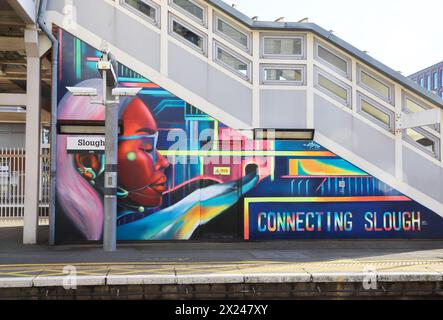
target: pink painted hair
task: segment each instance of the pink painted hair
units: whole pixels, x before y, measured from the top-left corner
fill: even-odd
[[[57,180],[56,191],[59,207],[63,209],[65,215],[77,228],[86,239],[90,241],[96,241],[100,240],[102,236],[103,218],[103,208],[102,197],[92,185],[85,179],[81,175],[74,164],[73,154],[68,154],[66,149],[67,139],[67,135],[57,135],[57,172],[56,176]],[[58,120],[104,120],[105,116],[105,108],[103,105],[91,104],[90,97],[75,97],[68,93],[62,98],[59,104],[58,111]],[[99,100],[102,96],[101,79],[92,79],[81,82],[76,86],[83,87],[92,87],[97,89]]]

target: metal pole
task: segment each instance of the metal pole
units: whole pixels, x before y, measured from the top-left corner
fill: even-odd
[[[51,41],[52,45],[52,70],[51,93],[51,167],[51,181],[50,202],[49,225],[50,223],[49,232],[49,245],[55,245],[55,204],[56,190],[57,148],[57,101],[58,79],[58,61],[59,45],[58,41],[46,25],[44,21],[44,13],[46,12],[47,4],[47,0],[41,0],[38,17],[38,23],[43,32],[44,32]]]
[[[102,71],[103,83],[103,99],[106,110],[105,127],[105,166],[104,197],[104,224],[103,241],[104,251],[111,252],[116,250],[117,206],[117,161],[118,139],[118,105],[114,100],[112,93],[113,86],[108,82],[106,69]],[[108,62],[108,53],[103,53],[103,60]]]

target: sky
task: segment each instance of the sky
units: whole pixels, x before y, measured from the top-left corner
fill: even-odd
[[[237,0],[223,0],[229,4],[235,4],[238,10],[250,17],[258,16],[259,20],[272,21],[283,16],[286,22],[296,22],[308,16],[309,21],[317,24],[327,30],[333,30],[335,35],[341,38],[362,51],[367,51],[369,55],[406,76],[437,63],[443,60],[443,0],[371,0],[365,1],[357,0]]]

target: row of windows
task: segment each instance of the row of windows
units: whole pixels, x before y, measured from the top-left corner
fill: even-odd
[[[297,36],[282,36],[262,35],[262,57],[267,58],[295,58],[299,59],[304,57],[304,48],[305,38],[303,35]],[[208,42],[207,35],[187,23],[172,13],[169,13],[169,33],[174,37],[182,41],[192,48],[205,55],[207,54],[207,48]],[[251,81],[251,61],[237,54],[217,41],[214,41],[214,61],[223,66],[247,81]],[[278,66],[261,66],[262,72],[262,83],[271,84],[283,82],[287,84],[304,84],[305,78],[305,68],[301,66],[288,65]],[[240,29],[238,25],[232,25],[216,15],[215,18],[215,33],[249,53],[251,45],[251,36],[245,31]],[[153,23],[158,25],[159,13],[159,6],[150,0],[120,0],[123,5],[142,14]],[[194,1],[186,0],[170,0],[170,5],[180,10],[185,14],[201,24],[206,26],[206,10]]]
[[[267,58],[305,59],[305,37],[301,35],[282,36],[262,35],[261,48],[261,57]],[[342,55],[332,48],[316,41],[314,56],[316,60],[347,78],[351,80],[351,63],[350,59]],[[178,18],[171,14],[169,29],[170,33],[177,38],[186,40],[187,44],[206,55],[207,48],[207,36]],[[365,68],[358,66],[358,84],[385,101],[394,105],[393,84],[387,82]],[[251,35],[246,30],[235,24],[229,23],[217,15],[214,20],[215,26],[214,31],[226,40],[249,52],[251,47]],[[250,62],[224,48],[217,42],[215,47],[216,55],[216,60],[229,67],[246,79],[250,79]],[[204,26],[207,26],[207,7],[194,0],[169,0],[171,5]],[[158,25],[159,21],[159,5],[150,0],[121,0],[122,4],[137,11]],[[285,75],[280,77],[281,81],[296,82],[302,83],[303,77],[298,69],[280,69],[280,73]],[[433,72],[433,88],[436,89],[438,85],[438,73]],[[429,90],[431,90],[431,76],[428,74],[426,83]],[[326,83],[325,77],[320,77],[321,82]],[[264,78],[265,81],[271,73],[267,72]],[[443,69],[441,75],[441,83],[443,87]],[[424,86],[424,79],[420,78],[420,84]],[[344,91],[339,95],[345,99]],[[273,81],[279,81],[275,75]]]
[[[305,35],[278,36],[268,35],[262,35],[261,57],[266,58],[278,58],[303,59],[305,50],[304,46],[305,42]],[[232,21],[228,21],[216,14],[215,13],[214,24],[214,32],[221,37],[251,55],[251,48],[252,38],[251,33]],[[142,16],[155,25],[159,27],[160,19],[159,13],[160,9],[159,5],[150,0],[120,0],[123,6]],[[170,0],[170,5],[203,26],[207,27],[207,8],[195,1],[191,0]],[[175,22],[170,29],[179,34],[199,48],[202,53],[206,53],[205,41],[206,35],[182,21],[177,17],[173,15]]]
[[[419,78],[414,80],[417,83],[424,88],[425,88],[430,91],[437,90],[440,88],[443,88],[443,68],[442,70],[433,72],[424,76],[425,77],[421,76]],[[443,94],[442,92],[442,96],[443,98]],[[432,78],[431,76],[432,73]]]
[[[388,131],[393,132],[395,128],[394,111],[384,106],[359,91],[357,94],[357,112]],[[315,68],[314,83],[316,88],[347,107],[351,108],[352,94],[352,87],[330,74],[318,68]],[[357,81],[358,85],[391,105],[395,106],[394,95],[394,87],[393,83],[388,82],[363,66],[357,65]],[[437,135],[431,132],[440,132],[440,124],[419,128],[409,129],[404,131],[404,139],[425,152],[436,158],[440,159],[440,140]],[[326,65],[331,69],[345,77],[351,80],[351,62],[333,49],[317,43],[315,45],[315,59]],[[415,99],[404,94],[403,103],[403,111],[407,113],[423,111],[432,108],[424,104]],[[434,78],[435,84],[437,81],[437,76],[435,73]]]
[[[387,102],[393,105],[394,103],[394,85],[385,81],[377,76],[371,71],[361,66],[358,66],[358,84],[363,88]],[[349,107],[351,104],[351,99],[350,95],[352,90],[350,86],[334,77],[330,74],[317,68],[315,70],[314,85],[320,90],[325,90],[329,93],[333,94],[334,99],[336,99],[340,102]]]
[[[251,80],[251,69],[252,62],[222,44],[218,41],[214,40],[214,61],[247,81]],[[269,84],[279,83],[304,85],[305,75],[305,67],[293,65],[261,65],[262,83]],[[185,40],[186,44],[203,54],[206,54],[207,41],[207,37],[173,14],[170,14],[170,32],[172,36],[181,40]],[[264,40],[264,53],[271,55],[282,54],[286,56],[293,52],[298,50],[302,55],[301,44],[301,39],[266,37],[265,35]]]
[[[305,50],[306,39],[304,35],[277,36],[269,34],[262,34],[260,44],[261,58],[290,59],[306,59]],[[287,65],[261,64],[260,71],[262,84],[306,85],[306,69],[305,65]],[[347,107],[352,109],[352,87],[322,69],[315,67],[314,72],[314,84],[316,88]],[[251,70],[252,62],[214,39],[213,46],[213,60],[246,81],[251,81]],[[388,131],[394,132],[394,112],[358,90],[357,95],[357,112],[366,118]],[[204,55],[207,54],[208,39],[206,34],[193,27],[172,13],[169,13],[169,33],[173,36]],[[357,64],[357,81],[358,85],[389,104],[394,105],[394,85],[363,66]],[[341,54],[337,50],[315,40],[314,47],[314,59],[347,79],[352,80],[352,64],[349,58]],[[214,18],[214,32],[222,38],[251,55],[251,34],[237,24],[225,20],[216,14]],[[405,140],[436,158],[440,157],[440,145],[439,138],[424,128],[405,129],[404,134]],[[170,5],[203,26],[207,28],[207,8],[195,0],[170,0]],[[145,17],[155,25],[159,26],[159,6],[150,0],[121,0],[122,4]],[[418,112],[431,108],[404,94],[403,103],[404,112]],[[426,82],[428,90],[437,89],[438,83],[438,73],[433,73],[433,87],[431,87],[431,75],[427,76]],[[426,128],[439,132],[441,126],[433,125]],[[420,83],[423,87],[425,79],[421,78]],[[441,75],[441,83],[443,87],[443,69]]]
[[[305,49],[306,39],[304,35],[297,35],[279,36],[268,34],[261,34],[261,58],[292,59],[305,59]],[[207,55],[208,38],[206,34],[193,27],[175,15],[170,12],[169,17],[169,33],[174,37],[185,42],[185,43],[202,54]],[[251,78],[251,61],[237,54],[215,41],[214,46],[214,60],[249,82]],[[237,25],[226,21],[215,14],[214,25],[214,32],[250,54],[251,44],[251,34]],[[316,41],[314,54],[316,60],[346,77],[351,79],[351,63],[349,59],[344,57],[332,48]],[[263,69],[262,74],[262,83],[273,83],[281,81],[287,84],[304,84],[303,69],[285,66],[285,68]],[[207,8],[192,0],[170,0],[170,4],[205,27],[207,23]],[[159,6],[150,0],[121,0],[123,5],[128,6],[143,14],[154,23],[158,25],[159,13]],[[381,97],[391,102],[391,90],[382,81],[378,81],[367,72],[360,77],[360,82],[365,85],[375,93],[380,93]],[[320,80],[324,82],[322,77]]]
[[[394,132],[395,126],[395,114],[393,109],[388,108],[359,91],[357,93],[357,112],[372,122],[378,125],[389,132]],[[332,75],[318,68],[314,68],[314,84],[316,88],[345,106],[351,108],[352,106],[352,88]],[[440,132],[440,124],[428,126],[424,128],[416,128],[404,130],[403,139],[435,158],[440,159],[440,140],[437,135],[431,132]],[[432,108],[404,93],[403,96],[403,112],[408,113],[420,112]],[[380,86],[379,82],[373,83],[376,79],[371,77],[367,83],[369,85],[373,84],[372,89]],[[368,75],[364,71],[361,75]]]

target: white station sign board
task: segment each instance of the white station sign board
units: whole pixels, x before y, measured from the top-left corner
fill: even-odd
[[[91,151],[100,152],[105,152],[105,136],[80,136],[78,137],[67,137],[67,153],[82,152],[93,152]]]

